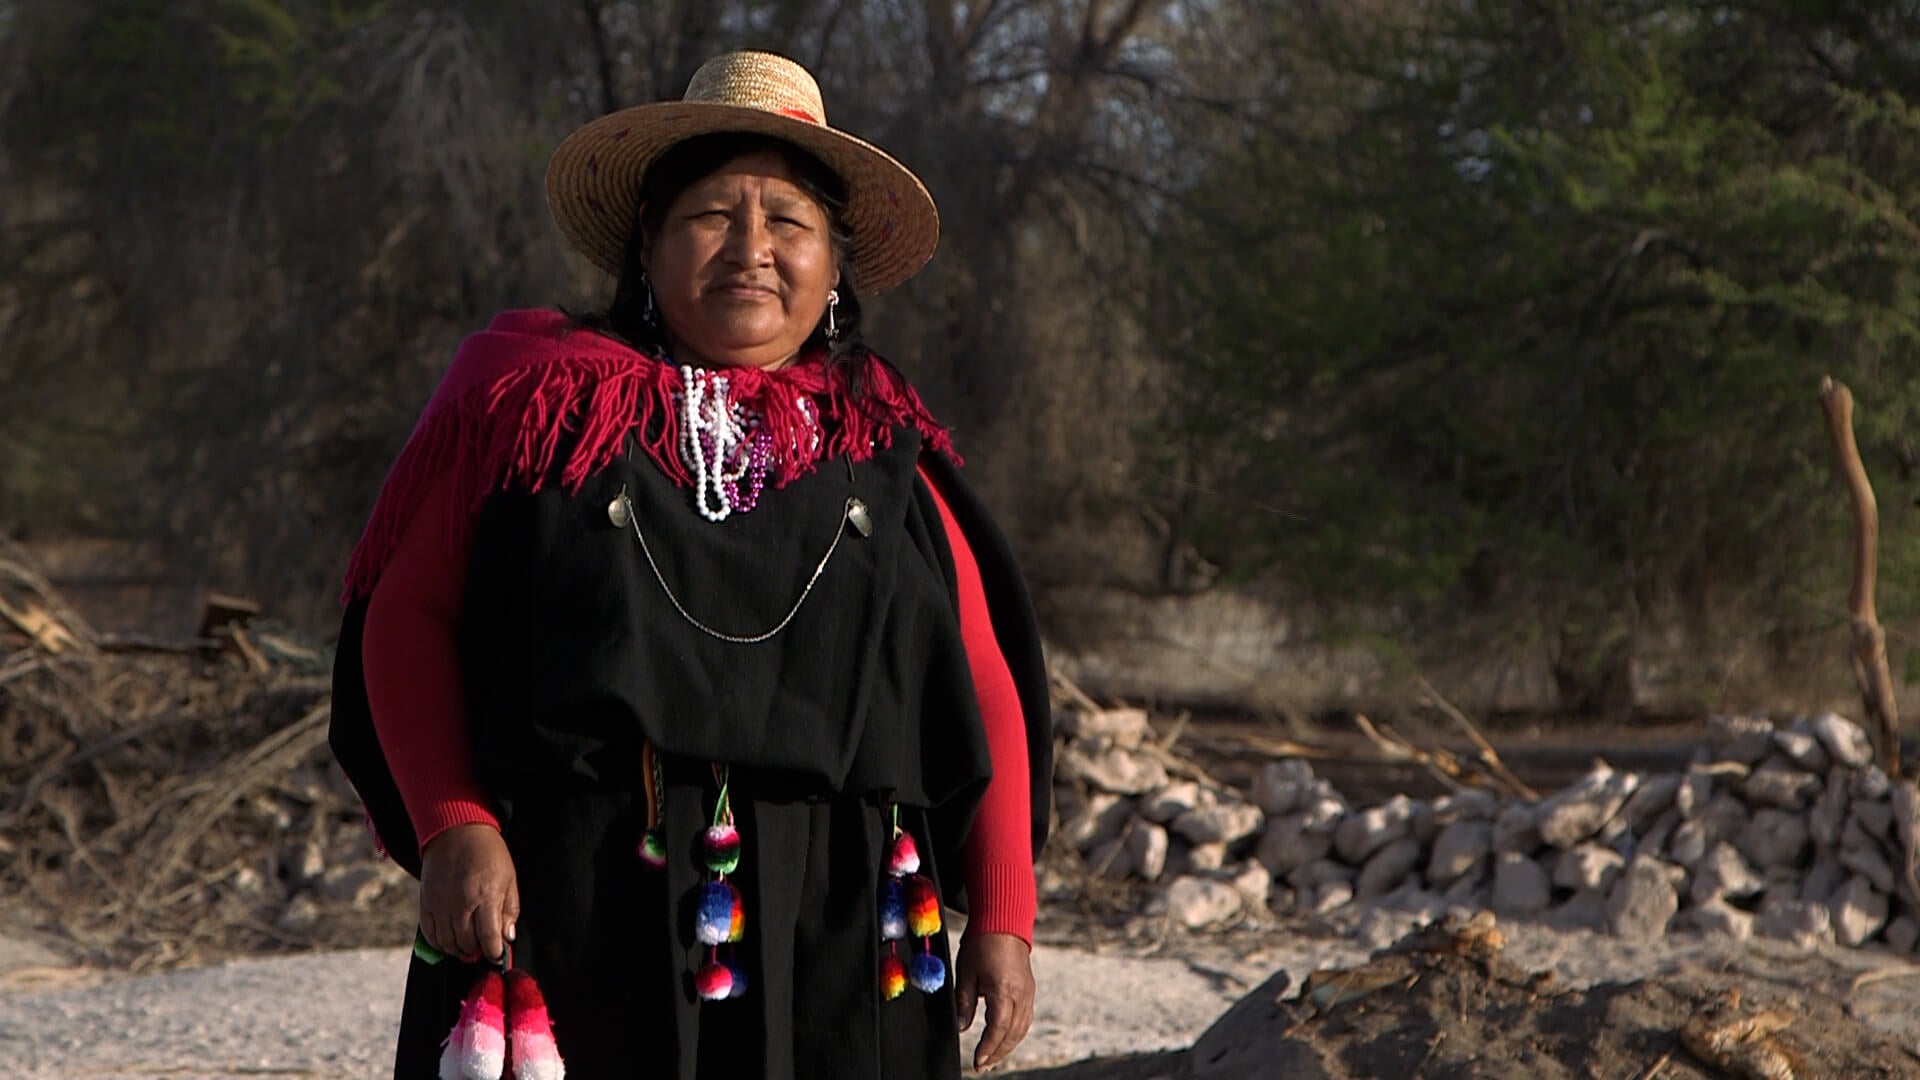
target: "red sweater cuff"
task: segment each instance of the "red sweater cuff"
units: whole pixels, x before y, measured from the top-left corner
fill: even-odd
[[[969,858],[966,873],[970,914],[964,933],[967,938],[988,933],[1010,934],[1017,937],[1031,948],[1037,902],[1035,872],[1032,864],[998,861],[974,855]]]

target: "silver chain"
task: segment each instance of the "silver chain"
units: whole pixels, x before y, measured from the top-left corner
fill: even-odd
[[[790,610],[775,626],[759,634],[748,636],[730,635],[712,628],[694,617],[679,600],[665,579],[641,530],[639,518],[627,490],[624,485],[614,502],[623,509],[633,532],[662,590],[680,615],[691,625],[702,632],[721,641],[737,644],[757,644],[768,640],[780,633],[794,618],[808,597],[837,549],[858,500],[849,496],[832,541]]]

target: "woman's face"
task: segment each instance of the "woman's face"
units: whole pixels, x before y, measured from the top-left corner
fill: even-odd
[[[818,325],[839,277],[826,210],[801,187],[780,153],[765,151],[741,156],[686,189],[669,205],[656,234],[649,237],[643,259],[677,362],[776,368],[789,363]]]

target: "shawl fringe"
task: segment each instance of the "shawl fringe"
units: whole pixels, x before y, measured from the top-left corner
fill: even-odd
[[[641,449],[679,487],[694,482],[680,456],[681,414],[675,399],[682,379],[679,368],[573,324],[558,311],[505,311],[483,332],[470,336],[462,345],[383,484],[366,527],[350,558],[341,599],[343,605],[371,593],[419,507],[442,478],[450,478],[448,535],[464,535],[488,495],[508,487],[536,491],[554,479],[571,494],[618,456],[628,436],[637,433]],[[845,375],[813,355],[777,372],[729,368],[730,397],[759,412],[776,435],[770,479],[779,487],[812,471],[821,460],[845,456],[858,463],[891,446],[895,427],[905,424],[919,431],[927,449],[958,461],[948,430],[937,422],[907,380],[889,363],[870,353],[866,361],[864,400],[853,399]],[[805,394],[822,414],[823,444],[817,453],[802,435],[810,430],[796,397]],[[563,461],[561,446],[574,435]]]

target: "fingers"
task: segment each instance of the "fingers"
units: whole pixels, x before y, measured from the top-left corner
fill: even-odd
[[[520,900],[517,888],[517,872],[509,875],[505,900],[502,906],[502,920],[505,926],[504,935],[507,942],[515,941],[517,920],[520,914]]]
[[[964,1032],[972,1027],[977,1012],[978,1000],[976,973],[965,951],[960,955],[955,990],[955,1004],[959,1030]]]
[[[475,925],[475,912],[470,910],[447,920],[451,925],[452,936],[457,945],[454,954],[465,959],[471,960],[482,956],[480,941]]]
[[[474,912],[471,922],[474,933],[477,955],[484,960],[493,961],[501,958],[505,950],[505,931],[504,904],[483,902]]]
[[[975,1051],[974,1064],[977,1070],[989,1069],[1004,1060],[1020,1043],[1030,1030],[1034,1014],[1033,996],[1029,993],[1020,993],[1009,987],[986,989],[986,1027]]]

